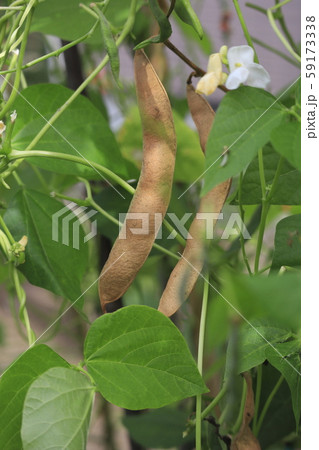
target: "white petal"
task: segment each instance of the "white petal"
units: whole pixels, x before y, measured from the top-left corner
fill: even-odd
[[[209,95],[213,93],[216,89],[219,83],[219,79],[217,79],[215,74],[213,72],[209,73],[208,73],[201,78],[198,83],[196,88],[196,92],[201,93],[199,94]]]
[[[215,53],[215,54],[210,55],[208,63],[207,72],[207,73],[211,72],[215,72],[216,74],[217,75],[221,73],[222,71],[222,65],[221,58],[219,53]]]
[[[239,67],[230,73],[227,79],[225,84],[226,88],[232,90],[237,88],[241,85],[239,84],[245,83],[249,75],[249,70],[244,67]]]
[[[238,46],[232,47],[228,50],[227,57],[228,57],[229,67],[231,72],[237,68],[236,64],[240,64],[243,66],[253,63],[254,56],[254,52],[252,48],[250,46],[246,45],[241,45],[243,46]]]
[[[247,68],[249,70],[249,74],[246,83],[249,86],[266,89],[269,85],[271,80],[269,75],[262,65],[254,63],[251,64],[247,66]]]

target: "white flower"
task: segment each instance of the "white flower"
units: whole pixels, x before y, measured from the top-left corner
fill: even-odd
[[[219,52],[214,54],[210,55],[206,75],[203,76],[199,81],[196,88],[196,92],[201,93],[199,94],[209,95],[213,93],[219,85],[224,84],[227,76],[226,74],[222,72],[222,65],[221,56]]]
[[[232,90],[238,88],[243,83],[249,86],[266,89],[270,82],[270,76],[263,66],[254,62],[254,52],[252,48],[246,45],[232,47],[230,48],[227,55],[229,64],[230,73],[225,84],[226,88]]]

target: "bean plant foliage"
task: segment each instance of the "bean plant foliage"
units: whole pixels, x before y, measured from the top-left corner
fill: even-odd
[[[99,2],[70,0],[3,0],[0,13],[0,276],[4,315],[0,322],[0,344],[7,350],[1,363],[0,394],[0,447],[6,450],[29,449],[91,449],[93,427],[99,422],[103,448],[121,449],[115,437],[119,431],[133,448],[226,449],[279,449],[300,447],[300,135],[300,77],[276,93],[267,80],[273,68],[261,66],[257,75],[241,78],[258,62],[258,50],[237,0],[229,8],[244,30],[237,49],[238,61],[233,68],[232,52],[225,46],[218,50],[199,20],[200,1],[104,0]],[[119,232],[127,212],[158,213],[142,209],[143,202],[156,186],[165,206],[153,239],[147,236],[151,251],[144,255],[145,241],[136,222],[127,238],[136,243],[130,270],[125,253],[107,258],[120,240]],[[249,3],[254,14],[267,16],[265,37],[274,31],[278,37],[278,49],[261,42],[271,52],[280,53],[293,67],[300,67],[300,48],[291,36],[284,16],[287,1],[263,8]],[[204,214],[206,236],[186,234],[195,228],[197,210]],[[69,328],[83,355],[78,357],[65,333]],[[211,110],[216,90],[224,93],[214,116]],[[187,57],[175,44],[175,32],[186,43]],[[242,68],[243,52],[250,52],[253,62]],[[168,110],[159,96],[151,100],[152,86],[163,94]],[[207,72],[199,66],[203,53],[209,62]],[[16,347],[12,342],[12,333],[25,339]],[[120,284],[121,298],[107,295]],[[173,65],[178,59],[185,71],[178,75]],[[192,84],[196,107],[186,92]],[[41,307],[32,298],[37,291],[43,300]],[[167,165],[176,149],[175,168]],[[210,2],[211,14],[217,14],[217,3]],[[125,286],[128,269],[135,275]],[[131,61],[138,55],[134,76]],[[171,86],[179,80],[178,94]],[[103,266],[112,274],[105,278]],[[165,302],[175,305],[171,313]]]

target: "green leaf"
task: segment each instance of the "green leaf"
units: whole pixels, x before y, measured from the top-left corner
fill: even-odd
[[[288,160],[291,165],[300,170],[301,170],[301,123],[296,121],[292,122],[287,122],[283,123],[277,128],[272,131],[271,136],[271,142],[277,152],[283,156]]]
[[[222,293],[232,306],[234,306],[248,320],[263,318],[281,328],[288,329],[292,331],[298,331],[300,327],[300,273],[286,273],[280,276],[271,275],[267,277],[263,275],[257,275],[253,277],[233,273],[225,275],[225,280]]]
[[[36,150],[43,150],[74,155],[100,164],[121,175],[126,175],[125,164],[120,154],[115,138],[103,116],[85,96],[78,96],[36,145]],[[60,85],[46,84],[38,84],[26,88],[17,99],[14,104],[14,108],[17,112],[17,120],[14,128],[12,145],[15,150],[25,150],[32,140],[43,127],[54,113],[69,99],[73,91]],[[54,172],[81,176],[91,179],[105,179],[99,172],[92,168],[66,161],[56,159],[39,157],[29,159],[35,165]],[[35,109],[32,105],[37,105]]]
[[[272,269],[278,269],[282,266],[300,267],[301,263],[301,214],[296,214],[283,219],[277,224],[275,238],[275,249],[272,264]]]
[[[182,335],[172,322],[160,312],[146,306],[135,305],[123,308],[111,314],[106,314],[95,321],[91,327],[86,338],[84,352],[86,365],[100,392],[110,402],[121,407],[133,410],[151,408],[158,408],[179,400],[208,391],[198,371],[195,363]]]
[[[280,122],[284,113],[281,106],[272,95],[261,89],[249,87],[240,87],[239,89],[228,92],[221,102],[216,115],[213,126],[208,139],[206,150],[206,171],[204,181],[203,195],[210,191],[212,187],[233,176],[236,175],[246,167],[256,155],[259,148],[266,144],[270,137],[271,132]],[[228,149],[227,158],[226,163],[221,155]]]
[[[176,0],[174,10],[180,19],[187,24],[193,27],[193,28],[201,39],[203,38],[203,29],[199,20],[196,14],[191,5],[190,0]]]
[[[24,405],[21,433],[24,450],[45,449],[52,447],[59,449],[77,450],[86,448],[87,435],[94,395],[94,387],[88,378],[83,374],[73,369],[59,368],[55,367],[45,372],[34,381],[27,392]]]
[[[158,0],[149,0],[149,5],[152,11],[152,12],[156,19],[160,28],[160,32],[159,35],[154,36],[143,41],[136,46],[135,46],[134,50],[140,49],[152,43],[158,43],[166,41],[172,33],[172,29],[169,21],[165,14],[159,5]]]
[[[177,143],[178,151],[176,155],[176,160],[174,178],[174,182],[184,182],[189,183],[194,181],[200,176],[204,169],[204,156],[199,144],[198,134],[189,127],[176,111],[173,111],[173,116],[177,139]],[[123,156],[133,163],[139,169],[141,168],[143,143],[142,140],[142,131],[138,107],[133,107],[126,116],[126,119],[121,129],[118,133],[117,138],[120,145]]]
[[[96,4],[93,8],[98,15],[100,19],[100,25],[104,44],[108,55],[109,55],[111,69],[115,80],[118,85],[120,84],[119,79],[119,73],[120,67],[118,51],[109,23],[103,13]]]
[[[276,344],[287,340],[291,336],[291,332],[273,325],[264,321],[259,322],[257,321],[252,321],[251,324],[245,324],[241,329],[239,335],[238,356],[238,364],[237,373],[241,373],[261,364],[267,359],[266,352],[268,348],[274,346],[276,349]]]
[[[282,347],[286,344],[281,344],[281,347],[278,346],[278,349],[283,356],[286,356],[283,358],[276,352],[271,348],[266,349],[266,357],[269,362],[274,367],[283,375],[287,382],[289,386],[291,393],[292,402],[296,423],[297,431],[299,427],[301,407],[301,366],[300,355],[297,353],[291,353],[287,354],[288,351],[282,352]],[[296,348],[292,348],[292,352],[297,350]],[[299,344],[299,352],[300,350],[300,342]]]
[[[187,421],[189,417],[189,413],[175,408],[166,407],[156,410],[152,410],[143,414],[126,416],[121,420],[128,430],[133,440],[146,448],[167,448],[178,447],[194,439],[194,433],[191,433],[187,438],[183,438],[183,433],[186,428]]]
[[[18,267],[20,271],[24,274],[30,283],[47,289],[72,301],[77,300],[81,295],[81,283],[88,261],[88,245],[84,243],[84,232],[81,226],[73,228],[73,224],[79,224],[77,217],[71,212],[66,211],[60,219],[55,215],[63,210],[64,205],[55,199],[34,190],[21,189],[14,197],[10,203],[4,217],[6,223],[17,242],[25,234],[28,238],[26,249],[26,262]],[[73,248],[78,234],[79,249]],[[69,245],[63,244],[62,238],[69,238]],[[58,243],[53,238],[53,232],[57,232]],[[63,223],[63,217],[71,220]],[[54,217],[58,219],[55,222]]]
[[[301,201],[301,194],[300,190],[301,180],[301,175],[299,170],[297,170],[293,167],[285,160],[283,163],[275,192],[270,202],[274,205],[299,205]],[[248,167],[243,178],[242,189],[242,204],[246,205],[255,204],[260,204],[262,196],[260,184],[260,179],[258,162],[258,158],[255,158]],[[270,145],[263,148],[263,156],[266,185],[270,185],[273,181],[277,168],[280,157],[272,148]]]
[[[70,365],[56,353],[44,344],[34,346],[18,357],[2,375],[0,381],[0,401],[1,405],[0,418],[0,440],[2,450],[16,450],[22,448],[20,433],[23,406],[26,394],[31,383],[39,377],[43,373],[53,367],[67,367]]]
[[[71,41],[76,39],[88,32],[95,22],[94,18],[81,8],[78,0],[68,0],[67,2],[64,0],[45,0],[37,3],[32,23],[31,30],[43,33],[57,36],[63,39]],[[92,2],[89,0],[83,0],[82,3],[88,6]]]

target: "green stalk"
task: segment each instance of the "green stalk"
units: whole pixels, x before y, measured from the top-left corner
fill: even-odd
[[[246,252],[245,246],[245,242],[242,230],[240,230],[240,237],[239,235],[240,241],[241,249],[243,257],[243,260],[245,264],[248,271],[249,275],[252,275],[252,273],[248,259]],[[239,179],[238,196],[240,215],[242,223],[244,223],[244,215],[245,213],[242,204],[242,186],[243,172],[241,172],[240,175]]]
[[[283,15],[281,11],[281,6],[291,1],[292,0],[288,0],[279,4],[278,1],[279,0],[276,0],[276,3],[277,7],[279,6],[278,10],[280,13],[278,20],[281,26],[283,32],[291,46],[297,54],[299,51],[299,50],[292,37],[288,29]]]
[[[209,288],[209,281],[205,276],[205,281],[204,285],[202,305],[200,323],[199,333],[198,354],[198,360],[197,364],[199,373],[202,375],[203,367],[204,342],[205,336],[205,330],[207,311],[208,298]],[[201,425],[202,417],[201,419],[202,398],[201,394],[196,396],[196,450],[201,450]]]
[[[277,49],[256,38],[252,37],[252,41],[256,44],[272,52],[296,67],[300,68],[300,64],[293,59],[288,56],[284,53]]]
[[[18,270],[12,265],[12,276],[17,296],[19,301],[20,307],[19,315],[21,320],[25,326],[27,334],[28,342],[29,346],[32,346],[36,339],[33,331],[31,327],[29,318],[28,313],[26,307],[26,297],[25,292],[22,287],[19,279]]]
[[[254,435],[256,435],[257,420],[258,416],[260,401],[261,394],[262,378],[262,365],[258,365],[260,366],[257,366],[257,377],[256,384],[255,401],[254,414],[252,426],[252,430]]]
[[[212,411],[215,407],[220,401],[223,398],[227,391],[226,385],[225,384],[217,395],[212,401],[204,410],[201,414],[201,420],[204,420]],[[189,426],[191,427],[196,425],[196,419],[194,420],[189,421]]]
[[[58,159],[69,161],[81,164],[91,168],[95,169],[99,172],[125,189],[128,193],[134,194],[135,189],[126,182],[124,180],[109,169],[99,164],[92,161],[87,160],[75,155],[66,154],[62,153],[46,151],[39,150],[21,151],[13,150],[8,156],[8,161],[13,161],[30,157],[42,157]]]
[[[246,24],[241,10],[239,5],[238,0],[233,0],[233,3],[240,22],[241,26],[247,42],[250,47],[254,50],[254,59],[255,63],[259,63],[259,60],[251,37]]]
[[[1,215],[0,216],[0,225],[5,233],[11,244],[11,245],[15,244],[15,240],[12,235],[10,231],[6,225]]]
[[[283,375],[281,375],[273,389],[267,399],[264,406],[257,424],[256,429],[256,434],[254,435],[258,436],[261,427],[264,419],[271,403],[275,395],[279,389],[284,379]]]
[[[267,11],[267,16],[270,24],[277,36],[291,55],[300,63],[301,62],[301,58],[294,50],[288,41],[283,35],[280,31],[276,24],[272,11],[278,9],[278,8],[291,1],[289,0],[284,0],[284,1],[271,8],[270,7]]]
[[[12,161],[25,158],[32,157],[45,157],[65,160],[81,164],[95,169],[102,174],[103,174],[109,179],[120,185],[122,187],[128,192],[133,195],[135,193],[135,189],[129,184],[124,180],[109,169],[99,164],[92,161],[87,160],[75,155],[71,155],[62,153],[45,151],[39,150],[21,151],[13,150],[7,157],[8,161]],[[164,218],[163,223],[169,232],[176,231],[172,225]],[[177,232],[176,239],[180,244],[185,246],[186,243],[184,238]]]
[[[27,42],[29,32],[31,24],[32,18],[33,8],[27,17],[25,28],[23,33],[23,37],[19,53],[17,64],[17,68],[15,78],[10,96],[5,105],[0,113],[0,119],[2,119],[9,110],[15,99],[17,95],[20,83],[21,73],[21,69]]]
[[[257,274],[259,269],[259,263],[264,233],[269,206],[266,199],[266,183],[264,169],[263,158],[263,154],[262,149],[258,149],[258,157],[259,171],[260,181],[262,196],[261,200],[262,204],[262,210],[260,223],[257,243],[254,270],[255,274]]]
[[[203,411],[201,416],[202,420],[208,416],[219,402],[223,398],[227,391],[226,384],[225,384],[217,395],[207,407]]]
[[[245,406],[247,393],[247,384],[245,379],[243,376],[243,385],[241,401],[239,412],[238,416],[232,430],[232,434],[235,435],[237,434],[241,426],[243,419]]]

